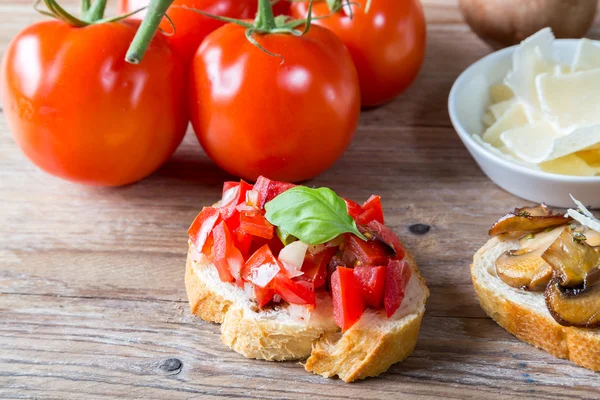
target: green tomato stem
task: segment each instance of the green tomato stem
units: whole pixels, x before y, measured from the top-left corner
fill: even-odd
[[[90,7],[90,0],[82,0],[81,3],[81,12],[82,16],[85,16],[87,13]]]
[[[257,30],[262,31],[270,31],[276,28],[275,18],[272,9],[272,5],[270,0],[258,0],[258,11],[256,17],[254,26]]]
[[[106,6],[107,0],[95,0],[88,9],[88,11],[83,14],[84,18],[85,18],[86,22],[93,23],[103,18]]]
[[[148,48],[167,10],[174,0],[151,0],[148,11],[133,40],[126,55],[125,60],[130,63],[135,64],[139,64]]]

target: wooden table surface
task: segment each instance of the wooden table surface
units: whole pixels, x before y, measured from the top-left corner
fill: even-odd
[[[202,322],[189,314],[183,280],[188,226],[201,207],[218,199],[222,182],[231,178],[212,164],[202,152],[191,131],[172,159],[152,176],[137,184],[115,189],[85,187],[64,182],[39,171],[18,151],[4,120],[0,116],[0,398],[235,398],[432,398],[544,398],[565,396],[569,398],[600,398],[600,375],[549,355],[515,339],[487,317],[479,305],[470,281],[469,266],[473,254],[486,240],[487,228],[500,214],[525,202],[499,189],[483,175],[457,137],[449,121],[446,104],[450,86],[461,71],[490,51],[463,23],[454,0],[426,0],[425,9],[429,25],[427,56],[420,77],[406,93],[389,105],[363,113],[353,144],[333,168],[308,184],[331,187],[342,195],[362,202],[372,193],[381,193],[388,222],[415,255],[431,291],[417,347],[412,356],[379,377],[351,384],[306,373],[300,364],[248,360],[226,348],[220,341],[218,325]],[[0,7],[0,53],[19,30],[39,18],[27,0],[2,0]],[[432,226],[426,235],[411,234],[409,226],[419,223]],[[596,23],[589,36],[600,38],[600,23]]]

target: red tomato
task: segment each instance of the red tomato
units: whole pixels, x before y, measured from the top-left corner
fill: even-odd
[[[360,96],[356,71],[347,50],[337,37],[328,30],[314,25],[306,35],[296,36],[289,34],[255,34],[254,39],[267,50],[284,58],[270,56],[244,38],[246,29],[234,24],[227,24],[206,37],[195,56],[191,66],[190,103],[191,121],[199,141],[209,157],[225,170],[234,175],[253,180],[262,175],[275,179],[294,182],[314,177],[330,167],[341,155],[349,144],[357,125],[360,109]]]
[[[240,229],[244,232],[251,235],[264,238],[269,239],[273,238],[274,227],[262,214],[258,213],[250,213],[242,212],[240,216]]]
[[[423,62],[426,44],[426,26],[423,12],[419,0],[380,0],[372,1],[369,11],[365,13],[366,0],[357,0],[352,2],[352,19],[347,5],[333,16],[313,21],[333,31],[349,49],[358,72],[361,92],[361,102],[364,107],[376,106],[390,101],[404,91],[415,79]],[[292,2],[291,15],[295,18],[304,18],[308,12],[308,2]],[[312,15],[322,17],[331,14],[326,2],[314,2]]]
[[[262,209],[264,208],[264,204],[269,201],[276,197],[276,196],[293,187],[297,185],[295,185],[290,183],[271,180],[263,176],[259,176],[256,181],[253,188],[258,194],[258,202],[257,206]]]
[[[300,277],[313,282],[315,289],[319,288],[325,284],[327,276],[327,267],[332,258],[337,253],[337,247],[330,247],[317,254],[313,254],[307,253],[301,269],[303,273]]]
[[[373,240],[365,241],[352,234],[346,234],[345,237],[346,249],[354,255],[361,265],[366,266],[373,266],[386,264],[388,259],[393,255],[391,250],[384,244],[377,240]]]
[[[273,287],[276,293],[280,295],[284,300],[291,304],[297,304],[301,305],[305,304],[313,306],[316,306],[316,301],[313,284],[306,281],[296,281],[289,278],[287,274],[282,271],[274,278]]]
[[[196,248],[200,251],[204,252],[204,248],[208,238],[210,235],[220,215],[218,210],[212,207],[204,207],[194,220],[188,231],[188,236]]]
[[[347,207],[348,213],[351,217],[355,219],[362,213],[362,209],[360,205],[357,203],[353,201],[348,199],[344,199],[345,202]]]
[[[252,283],[256,286],[264,288],[273,288],[273,280],[283,268],[279,261],[275,258],[268,245],[264,245],[260,249],[253,253],[251,257],[247,260],[242,269],[241,275],[244,280]]]
[[[384,304],[387,317],[391,317],[401,305],[405,295],[405,290],[412,274],[412,270],[406,261],[390,260],[387,267],[384,300]]]
[[[372,221],[375,220],[383,224],[384,223],[384,219],[380,196],[372,195],[363,205],[361,209],[362,211],[360,215],[355,218],[357,224],[367,224]]]
[[[250,248],[252,244],[253,239],[252,235],[245,233],[238,227],[232,231],[234,243],[235,247],[240,250],[245,259],[249,254]]]
[[[352,268],[338,267],[331,277],[331,290],[332,294],[334,319],[337,325],[344,331],[348,329],[359,320],[365,308],[365,303],[361,293],[361,288],[359,284],[356,280]]]
[[[176,28],[174,33],[167,37],[173,49],[187,67],[190,63],[197,49],[206,36],[225,23],[200,14],[183,7],[198,9],[214,15],[236,18],[254,18],[257,8],[257,0],[174,0],[167,13]],[[118,9],[120,13],[127,13],[148,5],[150,0],[119,0]],[[173,32],[173,28],[166,18],[160,23],[160,28],[165,32]],[[145,16],[145,12],[140,12],[131,17],[141,19]]]
[[[273,14],[276,16],[281,15],[289,15],[290,11],[290,1],[286,0],[279,0],[272,6],[273,10]]]
[[[213,231],[214,245],[213,244],[214,263],[219,274],[220,279],[225,282],[230,282],[237,281],[241,284],[240,274],[244,261],[241,253],[234,245],[233,240],[225,222],[223,221],[215,227]]]
[[[0,93],[7,121],[17,143],[29,159],[46,172],[75,182],[103,186],[116,186],[135,182],[149,175],[167,161],[182,140],[187,126],[185,84],[185,75],[178,60],[162,37],[155,37],[144,60],[137,66],[123,61],[138,26],[137,22],[100,23],[79,28],[54,20],[33,24],[18,34],[6,50],[0,70]]]
[[[378,221],[374,220],[369,223],[366,227],[382,240],[394,249],[396,253],[393,258],[399,260],[403,259],[405,255],[405,250],[403,245],[399,239],[393,231],[389,228]]]
[[[386,267],[380,266],[375,267],[367,266],[358,266],[354,268],[354,273],[355,277],[362,289],[362,294],[365,301],[368,306],[377,309],[381,308],[383,304],[385,284],[386,280]]]
[[[274,296],[275,292],[273,289],[267,288],[266,289],[255,285],[254,288],[254,294],[259,308],[262,308],[272,300]]]
[[[246,195],[247,191],[251,190],[253,186],[244,181],[242,179],[238,185],[232,185],[226,192],[224,184],[224,193],[221,201],[220,212],[223,218],[227,224],[230,230],[234,230],[238,228],[240,224],[240,213],[236,207],[240,204],[244,203],[246,199]]]

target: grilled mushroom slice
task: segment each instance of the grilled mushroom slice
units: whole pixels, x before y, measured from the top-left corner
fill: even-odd
[[[495,236],[506,233],[515,232],[519,232],[523,234],[530,232],[534,232],[568,223],[572,219],[561,214],[553,214],[551,210],[544,204],[534,207],[527,207],[515,209],[515,211],[502,217],[493,225],[489,231],[489,236]]]
[[[594,247],[586,243],[587,236],[575,229],[570,227],[563,230],[555,242],[551,244],[541,256],[554,270],[554,276],[558,278],[560,285],[564,287],[577,288],[582,287],[587,288],[596,284],[600,279],[600,246]]]
[[[550,282],[545,291],[545,298],[548,309],[555,320],[560,324],[564,326],[572,326],[588,328],[596,328],[600,326],[600,284],[586,289],[570,289],[561,287],[560,282],[560,278],[554,278]]]
[[[546,286],[552,277],[553,271],[552,267],[545,262],[541,256],[546,250],[556,239],[566,227],[555,228],[550,231],[527,235],[520,240],[521,248],[516,250],[511,250],[504,253],[496,260],[496,271],[498,275],[504,282],[513,287],[525,289],[533,291],[543,291]]]

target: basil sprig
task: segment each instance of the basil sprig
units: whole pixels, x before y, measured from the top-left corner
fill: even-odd
[[[330,189],[326,188],[313,189],[302,186],[297,186],[280,194],[265,205],[266,215],[267,220],[284,232],[297,238],[306,244],[313,245],[324,243],[346,232],[352,233],[362,239],[367,240],[359,231],[354,220],[348,213],[346,203]]]

